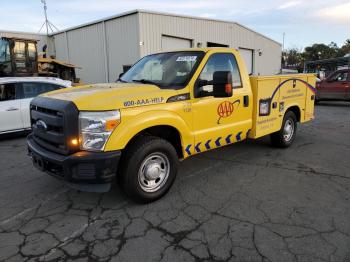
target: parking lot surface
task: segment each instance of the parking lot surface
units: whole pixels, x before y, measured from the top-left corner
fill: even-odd
[[[26,152],[25,137],[0,140],[0,261],[58,261],[62,260],[87,261],[292,261],[350,261],[350,103],[326,102],[316,107],[316,121],[299,127],[297,138],[292,147],[284,150],[270,147],[268,139],[242,142],[203,154],[182,162],[175,184],[166,196],[157,202],[146,205],[138,205],[127,199],[116,185],[111,192],[104,194],[78,192],[67,187],[64,183],[34,169]]]

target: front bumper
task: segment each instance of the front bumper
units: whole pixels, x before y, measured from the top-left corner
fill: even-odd
[[[95,152],[81,151],[67,156],[58,154],[47,150],[36,143],[33,139],[32,134],[27,137],[28,153],[32,158],[33,164],[36,168],[57,178],[62,179],[70,183],[75,188],[84,191],[104,192],[109,190],[111,183],[116,176],[119,160],[121,156],[121,151],[101,152]]]

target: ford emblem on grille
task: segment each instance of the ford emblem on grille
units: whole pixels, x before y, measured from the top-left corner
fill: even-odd
[[[41,130],[46,131],[47,129],[47,124],[42,120],[37,120],[36,123],[36,127]]]

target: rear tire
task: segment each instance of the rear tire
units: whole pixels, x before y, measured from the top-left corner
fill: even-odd
[[[126,194],[131,198],[137,202],[144,203],[155,201],[167,193],[174,181],[177,173],[178,165],[178,157],[175,148],[167,141],[158,137],[148,136],[142,136],[135,141],[128,147],[122,160],[121,171],[120,176],[121,180],[121,184]]]
[[[293,142],[296,136],[297,128],[297,119],[295,115],[292,111],[288,111],[285,115],[283,121],[282,126],[280,130],[270,135],[272,145],[281,148],[286,148],[290,146]]]

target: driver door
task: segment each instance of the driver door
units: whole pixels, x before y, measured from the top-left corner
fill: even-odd
[[[346,88],[348,77],[348,72],[346,71],[341,71],[343,72],[338,72],[336,73],[327,80],[326,81],[322,86],[321,84],[321,98],[326,99],[337,99],[341,100],[346,99],[346,94],[347,88]]]
[[[252,102],[251,91],[249,87],[243,86],[241,75],[235,56],[231,53],[215,53],[210,56],[199,77],[195,85],[194,90],[195,98],[192,106],[193,112],[193,124],[194,128],[195,144],[186,148],[186,153],[194,154],[236,142],[246,138],[247,131],[251,128],[252,122],[252,107],[248,104]],[[213,85],[199,86],[200,80],[212,81],[214,73],[218,71],[229,71],[232,73],[233,91],[231,97],[217,98],[213,97]]]

